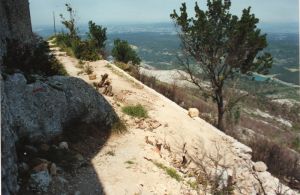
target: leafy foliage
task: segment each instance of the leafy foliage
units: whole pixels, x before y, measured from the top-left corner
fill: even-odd
[[[95,23],[91,21],[90,20],[88,24],[89,26],[89,31],[88,35],[90,43],[95,48],[101,50],[104,48],[105,48],[105,41],[107,40],[106,31],[107,29],[101,26],[95,24]]]
[[[56,36],[55,42],[57,46],[58,46],[69,55],[77,58],[83,60],[91,61],[95,61],[101,59],[101,54],[103,57],[104,52],[106,37],[106,28],[97,25],[91,21],[89,21],[89,31],[87,40],[82,40],[78,35],[78,30],[76,26],[76,19],[75,21],[76,16],[75,12],[70,4],[66,4],[67,10],[69,12],[70,18],[67,20],[61,13],[62,24],[68,29],[68,33],[61,33]]]
[[[25,73],[25,75],[32,74],[40,74],[45,76],[60,75],[67,75],[67,73],[63,66],[57,60],[50,52],[48,44],[40,37],[36,36],[33,42],[27,44],[21,43],[16,40],[7,40],[7,52],[3,59],[4,68],[5,72],[9,73],[13,73],[18,69]]]
[[[62,24],[69,30],[69,34],[74,40],[74,38],[78,38],[78,28],[76,26],[75,20],[76,16],[76,12],[75,11],[71,6],[71,5],[67,3],[68,4],[65,4],[66,7],[70,17],[68,21],[61,13],[60,16],[62,20]]]
[[[112,56],[118,61],[122,62],[127,63],[130,61],[134,64],[139,65],[141,61],[141,60],[138,56],[136,52],[131,48],[128,42],[124,40],[116,39],[114,42],[114,47],[112,50]]]
[[[208,11],[202,11],[196,2],[195,7],[195,17],[188,17],[186,4],[183,2],[179,16],[175,10],[170,16],[180,28],[179,36],[181,40],[184,57],[180,59],[183,68],[190,76],[190,78],[195,85],[202,89],[200,79],[209,79],[211,86],[211,97],[217,103],[218,111],[218,128],[223,130],[223,115],[227,109],[224,104],[223,89],[226,80],[235,78],[239,74],[249,74],[256,72],[265,74],[272,65],[272,57],[269,53],[259,54],[267,45],[266,34],[261,34],[261,30],[256,27],[259,20],[255,15],[250,13],[251,8],[244,9],[241,18],[228,13],[232,2],[219,0],[207,0]],[[197,65],[192,67],[189,60],[195,61]]]

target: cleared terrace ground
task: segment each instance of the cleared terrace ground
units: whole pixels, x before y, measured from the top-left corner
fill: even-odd
[[[236,194],[254,194],[259,185],[256,179],[253,177],[251,168],[252,164],[249,153],[250,149],[232,138],[224,134],[200,118],[192,118],[188,116],[187,111],[151,89],[131,77],[126,73],[107,61],[102,60],[88,63],[93,67],[94,73],[98,76],[96,81],[100,81],[101,75],[107,73],[112,81],[114,97],[105,96],[128,127],[128,132],[120,135],[115,135],[111,136],[104,147],[91,159],[91,163],[104,190],[105,194],[109,195],[122,194],[197,194],[196,190],[188,183],[195,180],[194,176],[188,174],[190,170],[196,169],[196,164],[190,163],[183,171],[180,165],[183,155],[196,158],[205,153],[214,157],[218,154],[221,158],[220,162],[234,178],[237,183]],[[59,60],[62,62],[70,76],[78,77],[89,83],[96,82],[89,80],[88,75],[84,74],[77,74],[82,70],[76,67],[79,62],[75,59],[67,56],[63,53],[56,50],[54,52]],[[130,117],[121,112],[121,108],[126,105],[135,105],[140,103],[149,111],[149,119],[145,120],[141,120]],[[259,172],[259,177],[263,182],[264,188],[272,194],[278,185],[278,179],[274,178],[267,172]],[[182,180],[178,181],[166,174],[165,170],[161,169],[152,162],[157,162],[162,164],[167,167],[171,167],[175,169]],[[170,147],[162,147],[160,153],[155,146],[155,142]],[[78,177],[89,178],[88,172],[81,172]],[[84,189],[87,191],[82,194],[93,194],[92,189]],[[296,193],[289,191],[291,195]],[[187,150],[187,154],[183,153]],[[81,190],[78,185],[78,190]]]

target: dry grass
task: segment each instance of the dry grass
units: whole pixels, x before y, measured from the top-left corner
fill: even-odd
[[[279,145],[262,137],[256,137],[249,141],[248,145],[252,148],[253,151],[252,156],[254,161],[261,161],[265,162],[268,167],[268,170],[277,177],[281,179],[281,181],[285,181],[289,186],[300,190],[300,183],[297,181],[300,181],[300,168],[299,161],[300,163],[299,155],[287,148],[281,145]]]

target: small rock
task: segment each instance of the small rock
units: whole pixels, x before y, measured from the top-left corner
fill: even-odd
[[[64,171],[61,167],[57,166],[56,165],[57,172],[58,174],[62,174]]]
[[[43,192],[47,192],[51,181],[51,177],[48,172],[47,169],[46,171],[42,171],[37,173],[34,173],[30,175],[29,184],[30,188],[35,191]]]
[[[80,195],[82,193],[79,191],[77,191],[73,194],[76,195]]]
[[[199,115],[199,110],[196,108],[189,108],[188,113],[189,116],[193,118],[196,117],[200,116]]]
[[[252,153],[252,149],[249,147],[237,141],[236,140],[233,144],[233,147],[240,153],[250,154]]]
[[[138,128],[141,129],[146,129],[147,127],[147,126],[143,120],[142,122],[138,123]]]
[[[54,176],[55,175],[57,174],[57,168],[55,163],[52,163],[50,167],[50,174]]]
[[[87,75],[89,76],[89,80],[95,80],[97,78],[96,74],[89,74],[91,75]]]
[[[161,126],[161,124],[156,120],[153,120],[149,121],[149,127],[152,131],[153,130]]]
[[[48,163],[42,163],[38,165],[33,168],[32,171],[35,172],[47,171],[48,169]]]
[[[75,155],[76,159],[79,161],[83,161],[84,159],[84,157],[80,154],[79,153]]]
[[[254,163],[254,166],[253,167],[255,171],[260,172],[265,172],[267,169],[267,167],[264,162],[259,161],[259,162]]]
[[[45,144],[41,144],[39,148],[39,150],[45,152],[49,151],[50,147],[49,145]]]
[[[68,148],[68,143],[66,142],[61,142],[60,144],[59,142],[59,147],[60,149],[64,149],[68,150],[69,146]]]
[[[67,184],[68,182],[66,179],[60,176],[57,177],[57,178],[60,183],[63,184]]]
[[[29,171],[29,165],[27,163],[23,162],[19,164],[19,172],[21,173],[25,173]]]
[[[35,158],[33,159],[29,162],[30,167],[35,167],[43,163],[48,163],[50,162],[45,159],[39,158]]]

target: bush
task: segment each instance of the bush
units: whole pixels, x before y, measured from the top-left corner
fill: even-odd
[[[127,63],[131,61],[134,65],[139,65],[141,61],[141,60],[138,56],[136,52],[131,48],[127,41],[118,39],[117,38],[114,42],[114,47],[112,51],[112,55],[115,59],[117,61],[124,62],[122,63]]]
[[[89,26],[89,31],[88,36],[90,44],[94,48],[100,52],[105,48],[105,42],[107,39],[106,32],[106,28],[104,28],[101,26],[95,24],[95,23],[91,21],[90,20],[88,24]]]
[[[29,44],[23,44],[16,40],[7,40],[7,52],[3,59],[3,63],[5,68],[5,72],[10,73],[14,73],[17,69],[22,71],[26,76],[30,74],[38,74],[46,76],[59,75],[68,75],[62,64],[59,63],[55,56],[51,54],[48,44],[40,37],[36,36],[33,42]]]
[[[92,66],[91,66],[87,63],[84,67],[84,72],[89,75],[90,74],[94,73],[93,72],[93,70]]]
[[[106,29],[101,26],[97,25],[91,21],[89,21],[89,31],[87,40],[81,40],[78,34],[78,28],[76,27],[76,23],[75,19],[76,17],[76,13],[70,4],[65,4],[70,17],[67,20],[61,13],[60,16],[62,20],[62,23],[68,31],[68,33],[61,33],[56,36],[54,36],[56,45],[58,46],[70,56],[75,57],[82,60],[93,61],[99,60],[101,59],[100,55],[105,56],[104,48],[106,39],[107,39],[106,34]]]
[[[294,187],[300,189],[299,183],[294,181],[300,181],[300,167],[299,163],[300,159],[296,154],[287,148],[270,141],[264,138],[259,138],[255,137],[257,138],[251,140],[248,144],[253,150],[252,156],[254,161],[261,161],[265,162],[268,167],[269,171],[277,177],[281,179],[288,178],[289,182],[289,186]],[[297,183],[298,186],[294,186],[293,183]]]
[[[149,117],[148,116],[147,110],[141,105],[139,104],[135,106],[126,106],[122,108],[122,110],[124,113],[134,117],[143,118]]]
[[[74,57],[81,60],[91,61],[95,61],[101,59],[98,53],[97,54],[97,49],[96,49],[91,45],[89,41],[83,41],[78,38],[72,38],[67,34],[61,33],[56,36],[53,42],[70,56]]]

